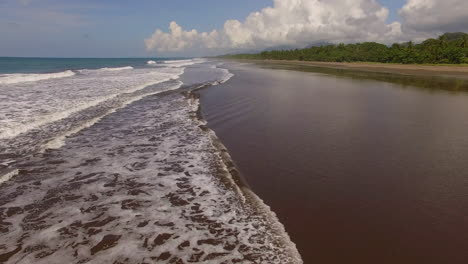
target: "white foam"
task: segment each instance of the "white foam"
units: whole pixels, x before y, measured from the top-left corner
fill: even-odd
[[[4,251],[11,252],[20,245],[23,249],[9,258],[10,263],[55,263],[88,262],[92,263],[115,262],[129,262],[134,263],[153,262],[164,263],[173,262],[218,264],[253,257],[256,263],[302,263],[297,252],[274,215],[258,201],[251,198],[249,192],[236,188],[227,168],[209,133],[200,128],[200,122],[193,118],[200,102],[196,99],[189,101],[179,93],[171,93],[166,96],[145,98],[108,116],[106,120],[67,140],[67,147],[36,158],[31,161],[32,166],[40,166],[44,171],[31,169],[31,176],[41,184],[28,184],[28,192],[17,192],[17,186],[7,184],[0,193],[0,199],[8,198],[3,207],[23,207],[24,211],[13,210],[3,221],[11,223],[4,237]],[[121,239],[96,254],[91,250],[107,235],[118,235]],[[128,104],[147,95],[143,93],[124,103]],[[127,200],[137,205],[132,208],[123,208]],[[225,184],[223,170],[233,184]],[[156,259],[163,254],[170,254],[171,259]],[[168,239],[157,242],[161,234],[169,235]],[[168,89],[174,89],[183,83],[179,82]],[[50,163],[58,159],[61,163]],[[181,247],[184,242],[189,245]]]
[[[98,72],[107,72],[124,71],[132,70],[135,69],[131,66],[126,66],[124,67],[116,67],[114,68],[106,67],[98,69],[88,69],[78,70],[79,73],[86,74]]]
[[[11,138],[28,131],[39,127],[45,124],[57,121],[58,120],[63,119],[75,113],[87,108],[95,106],[104,101],[110,99],[110,97],[104,97],[97,99],[90,102],[76,104],[67,109],[64,109],[63,111],[48,115],[36,118],[36,120],[28,122],[23,124],[19,124],[13,127],[8,129],[4,129],[0,134],[0,139]]]
[[[5,182],[9,181],[11,179],[15,176],[19,174],[19,170],[18,169],[14,169],[16,170],[13,170],[5,174],[0,176],[0,185]]]
[[[22,84],[17,86],[13,85],[2,90],[8,95],[7,100],[0,100],[0,123],[4,123],[0,128],[0,139],[12,138],[33,129],[37,129],[42,126],[68,117],[73,114],[88,108],[93,107],[114,98],[120,94],[131,93],[149,86],[177,78],[184,72],[183,68],[157,68],[153,69],[140,69],[126,72],[111,70],[88,70],[80,75],[69,78],[51,81],[45,81],[41,84],[28,85]]]
[[[133,70],[134,68],[130,66],[126,66],[124,67],[108,68],[109,67],[102,68],[99,70],[106,71],[114,71],[129,70]]]
[[[296,245],[291,239],[289,235],[286,231],[284,225],[280,221],[275,213],[271,209],[269,206],[265,204],[263,200],[254,193],[254,192],[247,188],[243,188],[244,195],[248,196],[256,208],[260,213],[264,214],[268,222],[268,226],[275,232],[276,237],[280,242],[283,246],[288,255],[291,259],[291,263],[295,263],[299,264],[303,263],[302,257],[297,249]]]
[[[196,64],[203,63],[207,61],[206,59],[196,58],[195,59],[185,60],[171,60],[165,61],[163,62],[165,66],[172,67],[184,67]]]
[[[1,165],[6,167],[10,165],[10,164],[15,162],[15,160],[13,159],[5,159],[7,160],[2,160],[0,164]]]
[[[153,65],[156,64],[156,61],[151,60],[147,61],[148,66],[149,65]]]
[[[90,120],[78,127],[72,130],[68,131],[64,134],[59,136],[48,142],[43,146],[43,151],[47,149],[58,149],[64,146],[65,144],[65,139],[70,136],[77,133],[82,130],[92,126],[93,125],[98,122],[105,116],[115,111],[113,110],[112,110],[103,115]]]
[[[76,74],[72,71],[68,69],[67,71],[55,73],[32,74],[1,74],[0,77],[0,85],[5,84],[12,84],[30,82],[34,82],[38,81],[51,79],[62,78],[73,76]]]
[[[258,214],[260,214],[266,222],[265,224],[269,227],[274,234],[270,234],[281,244],[289,259],[290,263],[301,264],[304,262],[294,242],[291,240],[289,235],[275,213],[271,209],[264,201],[248,188],[238,186],[235,182],[225,163],[223,163],[223,169],[227,172],[226,175],[239,196],[242,198],[244,203],[246,202],[256,210]],[[214,130],[209,129],[208,132],[210,134],[213,147],[214,147],[214,141],[220,141]],[[199,107],[200,101],[198,98],[189,102],[194,112]],[[226,77],[221,83],[225,82],[234,76],[227,69],[223,69],[226,73]],[[230,160],[233,160],[223,145],[222,147],[224,149],[220,151],[218,155],[222,153]],[[206,125],[206,120],[199,120],[201,125]]]
[[[180,80],[177,84],[172,86],[167,89],[162,90],[142,95],[136,96],[126,101],[120,105],[108,111],[102,115],[92,119],[86,122],[80,126],[65,133],[55,138],[47,143],[43,146],[43,150],[50,149],[58,149],[64,146],[66,138],[79,132],[84,129],[88,128],[95,124],[101,120],[106,116],[113,113],[122,108],[149,95],[154,95],[165,91],[178,89],[184,84]],[[155,83],[150,85],[157,84]]]
[[[216,85],[225,83],[231,79],[235,75],[228,70],[223,68],[219,68],[216,66],[214,67],[210,67],[210,68],[219,70],[220,72],[221,70],[221,75],[218,80],[215,81],[210,84],[215,85]]]
[[[233,73],[229,72],[229,70],[225,69],[220,69],[223,70],[224,74],[222,79],[221,79],[220,83],[224,83],[230,80],[234,75]]]
[[[190,60],[172,60],[164,61],[164,63],[169,64],[187,63],[189,63],[193,62],[193,59],[188,59]]]

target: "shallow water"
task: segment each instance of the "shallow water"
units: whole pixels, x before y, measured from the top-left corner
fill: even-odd
[[[468,258],[468,163],[468,95],[465,81],[445,78],[423,77],[338,71],[298,67],[286,67],[232,63],[226,67],[235,75],[228,83],[201,92],[203,114],[212,128],[227,147],[250,186],[275,211],[302,255],[305,263],[465,263]]]
[[[83,69],[70,76],[30,79],[38,75],[12,76],[21,82],[0,84],[0,95],[8,99],[1,102],[0,121],[4,123],[0,131],[0,263],[246,263],[302,263],[297,250],[273,212],[250,190],[235,184],[229,157],[213,133],[198,116],[199,99],[191,92],[201,86],[215,85],[229,80],[233,75],[216,63],[203,60],[170,62],[138,68],[128,67],[93,69]]]

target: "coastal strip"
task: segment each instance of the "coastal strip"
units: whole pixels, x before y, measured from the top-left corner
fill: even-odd
[[[236,59],[236,61],[256,63],[264,64],[279,65],[304,66],[328,68],[369,72],[392,73],[396,74],[413,75],[436,76],[445,76],[461,78],[468,78],[468,66],[458,65],[429,65],[407,64],[372,63],[360,62],[346,63],[348,62],[327,62],[309,61],[287,60],[260,60],[240,59]]]

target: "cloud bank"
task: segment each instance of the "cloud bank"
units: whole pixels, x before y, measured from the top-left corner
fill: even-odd
[[[468,31],[468,0],[409,0],[402,8],[399,13],[403,20],[405,30],[420,32],[432,32],[439,33],[453,31]]]
[[[209,32],[199,32],[195,30],[186,31],[175,22],[170,23],[169,33],[158,29],[150,37],[145,40],[147,51],[168,52],[196,51],[210,54],[233,50],[239,51],[246,50],[261,49],[278,46],[286,46],[303,47],[315,42],[348,43],[352,42],[375,41],[385,43],[416,39],[434,35],[436,31],[467,29],[468,14],[468,0],[408,0],[404,7],[399,12],[402,18],[403,24],[399,22],[387,22],[389,10],[374,0],[275,0],[273,6],[250,14],[243,22],[236,20],[229,20],[225,22],[223,29]]]

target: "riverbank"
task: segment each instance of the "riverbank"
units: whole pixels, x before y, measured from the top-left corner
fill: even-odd
[[[352,70],[369,72],[392,73],[408,75],[444,76],[468,78],[468,65],[428,65],[406,64],[396,64],[374,63],[369,63],[361,62],[357,63],[335,62],[326,62],[287,60],[244,60],[239,59],[236,61],[239,61],[277,65],[308,66]]]

